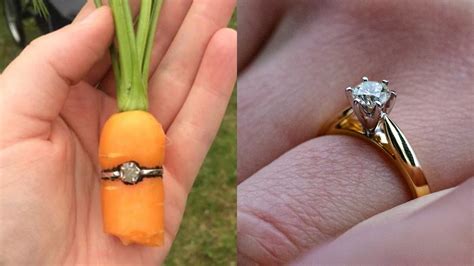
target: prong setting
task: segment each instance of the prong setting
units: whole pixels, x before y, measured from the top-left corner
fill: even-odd
[[[364,125],[367,134],[372,135],[374,132],[380,120],[382,114],[382,110],[383,106],[378,104],[377,104],[370,116],[366,117],[366,120],[364,121],[365,125]]]
[[[395,91],[391,90],[390,92],[390,96],[383,109],[384,113],[389,114],[393,108],[394,104],[395,104],[397,95]]]
[[[354,87],[349,87],[345,89],[346,96],[351,103],[353,112],[364,128],[366,135],[373,135],[383,116],[391,111],[395,102],[396,97],[396,93],[388,89],[388,80],[384,80],[381,82],[369,81],[365,75],[362,79],[362,83]]]
[[[362,101],[359,99],[357,98],[353,100],[353,104],[360,105],[361,106],[362,105]]]
[[[365,126],[363,121],[367,120],[366,119],[365,117],[366,117],[364,109],[361,104],[361,100],[359,99],[354,99],[352,102],[352,108],[354,113],[360,122]]]
[[[352,91],[353,91],[352,87],[347,87],[345,90],[345,92],[346,96],[349,101],[352,101]]]

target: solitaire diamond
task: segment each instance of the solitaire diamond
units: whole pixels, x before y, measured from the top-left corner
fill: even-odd
[[[140,176],[140,169],[136,163],[132,162],[125,162],[120,168],[121,172],[121,176],[120,177],[124,182],[128,183],[133,184],[137,182]]]
[[[367,111],[371,111],[375,108],[376,102],[380,102],[383,106],[387,102],[390,97],[390,92],[388,89],[386,84],[378,82],[372,81],[365,81],[353,88],[352,92],[352,96],[354,100],[359,99],[361,104]]]

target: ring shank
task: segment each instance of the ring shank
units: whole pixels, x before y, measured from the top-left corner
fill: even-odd
[[[386,115],[383,116],[373,135],[368,136],[363,127],[353,112],[351,106],[343,111],[337,119],[326,127],[324,134],[341,134],[359,137],[368,140],[383,150],[399,169],[406,181],[414,197],[420,197],[430,193],[430,188],[416,156],[405,136],[394,122]]]

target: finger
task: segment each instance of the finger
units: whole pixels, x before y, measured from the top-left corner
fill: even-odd
[[[236,77],[236,31],[229,29],[220,29],[212,38],[207,49],[192,89],[176,119],[170,127],[167,133],[170,142],[165,163],[169,172],[173,175],[186,191],[189,191],[208,150],[212,143],[220,125],[231,95]],[[185,164],[175,162],[187,162]]]
[[[471,178],[460,186],[450,191],[436,193],[405,204],[378,215],[356,226],[335,240],[321,247],[313,249],[295,263],[295,265],[312,265],[316,263],[323,265],[331,265],[350,263],[360,265],[383,265],[389,263],[395,265],[467,265],[472,264],[474,246],[473,223],[474,225],[472,202],[473,202],[474,178]]]
[[[94,0],[87,0],[86,2],[80,11],[76,16],[73,21],[73,23],[80,21],[86,17],[97,8]],[[134,16],[137,12],[139,8],[140,0],[128,0],[129,4],[131,8],[132,13]],[[109,1],[107,0],[103,0],[101,5],[109,5]]]
[[[153,50],[151,56],[150,73],[154,73],[159,63],[168,49],[185,17],[193,0],[175,0],[169,1],[165,0],[161,9],[160,16],[158,21],[157,28]],[[109,95],[115,97],[115,83],[112,70],[108,72],[104,80],[101,83],[101,89],[105,91]]]
[[[89,73],[82,79],[92,86],[96,86],[104,77],[107,73],[111,67],[111,61],[110,56],[107,52],[102,59],[97,62],[91,69]],[[96,9],[96,7],[93,0],[88,0],[73,20],[72,24],[80,22]]]
[[[363,140],[347,136],[327,136],[314,139],[297,146],[238,185],[238,198],[239,256],[265,264],[277,264],[285,262],[297,255],[303,250],[322,243],[326,240],[336,236],[356,224],[371,216],[411,199],[408,188],[399,172],[376,147]],[[464,170],[455,169],[445,162],[444,167],[448,167],[453,175],[457,176],[458,180],[464,180],[469,176],[462,176]],[[464,159],[470,161],[469,156]],[[463,162],[457,165],[463,166]]]
[[[161,122],[166,130],[174,119],[184,102],[192,85],[209,41],[216,31],[226,26],[231,15],[235,4],[235,0],[225,0],[223,1],[207,0],[201,1],[194,1],[179,30],[171,45],[160,63],[159,67],[152,77],[150,83],[150,110]]]
[[[90,85],[94,87],[98,87],[96,86],[105,78],[108,73],[112,73],[110,52],[109,54],[108,50],[104,55],[90,70],[88,74],[84,77],[84,81],[88,83]],[[97,88],[102,89],[102,85]]]
[[[86,2],[74,19],[72,23],[76,23],[79,22],[85,18],[96,9],[95,5],[93,1],[94,0],[87,0]]]
[[[245,36],[243,38],[239,38],[238,50],[238,68],[239,72],[244,70],[245,66],[252,62],[252,58],[258,58],[258,52],[264,49],[265,45],[270,38],[285,10],[289,10],[285,1],[262,0],[257,1],[251,0],[238,1],[239,27],[239,35]]]
[[[152,59],[150,65],[150,73],[154,73],[159,63],[162,59],[166,52],[170,46],[186,16],[186,15],[190,8],[193,1],[191,0],[174,0],[172,1],[164,1],[158,22],[157,27],[157,32],[155,36],[155,40],[152,55]]]
[[[94,87],[106,77],[107,77],[107,82],[102,84],[99,89],[109,88],[103,85],[106,84],[111,88],[115,88],[115,83],[109,84],[110,83],[109,79],[113,79],[113,73],[111,69],[111,60],[110,53],[106,53],[102,59],[97,62],[91,70],[84,78],[87,83]],[[84,6],[78,14],[74,20],[73,23],[79,22],[86,17],[97,8],[93,0],[88,0]],[[140,0],[133,0],[128,2],[131,6],[132,14],[135,16],[138,12],[140,4]],[[102,1],[102,5],[108,5],[108,1]],[[115,96],[111,92],[110,96]]]
[[[288,16],[274,32],[266,50],[260,52],[259,59],[239,75],[238,124],[239,138],[245,139],[238,148],[238,174],[240,182],[291,148],[316,136],[323,126],[348,104],[344,94],[344,87],[358,84],[364,74],[375,80],[388,79],[400,96],[392,112],[393,119],[406,134],[423,165],[426,169],[428,178],[443,178],[442,183],[432,185],[441,188],[459,184],[461,173],[444,175],[447,170],[446,163],[453,160],[465,164],[457,170],[466,172],[466,164],[474,165],[471,161],[461,162],[461,158],[474,158],[460,139],[467,138],[472,143],[472,137],[465,134],[474,128],[466,120],[472,121],[472,116],[468,116],[469,102],[473,101],[472,86],[472,53],[468,52],[473,33],[468,25],[474,10],[472,2],[460,1],[446,6],[438,1],[426,6],[424,1],[408,1],[403,5],[396,5],[389,1],[364,1],[345,4],[334,2],[330,5],[321,5],[318,9],[295,7],[287,12]],[[295,26],[291,18],[303,16],[310,18]],[[440,18],[456,17],[450,25],[438,23]],[[416,17],[413,10],[427,8],[422,16]],[[311,16],[306,13],[316,9],[318,14]],[[245,43],[245,34],[238,39]],[[456,83],[456,90],[448,84]],[[357,16],[362,13],[368,16]],[[453,27],[460,31],[452,31]]]
[[[335,237],[356,224],[374,215],[408,201],[411,197],[407,186],[394,167],[387,162],[384,154],[374,149],[372,145],[355,138],[344,136],[326,136],[308,141],[291,150],[240,184],[237,190],[238,239],[237,243],[239,260],[243,258],[259,264],[270,265],[284,264],[299,255],[302,251],[320,244]]]
[[[37,137],[48,138],[50,127],[50,122],[56,119],[67,97],[70,86],[79,82],[87,73],[92,66],[103,56],[111,42],[113,31],[112,16],[109,8],[103,7],[91,14],[80,23],[68,26],[56,32],[47,35],[36,40],[24,50],[20,56],[11,63],[0,78],[0,85],[2,89],[0,93],[0,110],[3,115],[2,124],[2,145],[19,138]],[[22,125],[14,130],[5,130],[10,125]]]

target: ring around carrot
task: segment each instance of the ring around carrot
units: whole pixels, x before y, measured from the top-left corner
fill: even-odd
[[[163,180],[159,177],[145,178],[136,184],[128,185],[119,180],[101,180],[101,194],[104,231],[118,237],[125,244],[135,243],[150,246],[162,246],[164,241],[164,209],[163,205],[164,201]],[[101,169],[112,169],[124,163],[132,161],[137,163],[142,167],[151,168],[162,167],[165,153],[165,135],[161,125],[150,113],[143,111],[128,111],[112,115],[105,124],[102,130],[99,147],[99,158]]]
[[[101,133],[99,147],[99,162],[102,169],[101,192],[101,200],[103,219],[103,228],[105,232],[118,237],[126,245],[134,243],[150,246],[162,246],[164,242],[164,192],[162,174],[162,169],[165,153],[165,134],[160,123],[148,111],[148,89],[150,62],[157,24],[163,0],[141,0],[137,26],[134,22],[129,0],[109,0],[108,4],[112,11],[115,27],[115,40],[110,49],[110,56],[116,84],[116,96],[119,113],[112,115],[106,122]],[[34,0],[38,11],[45,7],[43,0]],[[103,0],[94,0],[95,5],[99,7],[103,4]],[[143,171],[149,171],[145,175]]]

